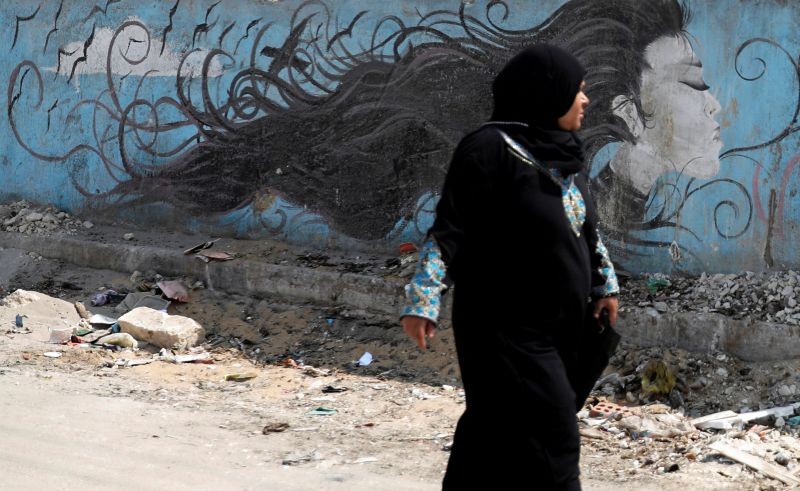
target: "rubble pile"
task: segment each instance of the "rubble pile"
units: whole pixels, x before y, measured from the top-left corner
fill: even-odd
[[[661,274],[645,275],[639,278],[629,280],[624,284],[623,298],[628,305],[655,309],[660,312],[677,311],[716,312],[740,319],[748,316],[754,320],[800,325],[800,273],[793,271],[781,271],[779,272],[745,272],[737,274],[703,274],[698,277],[669,277]]]
[[[677,472],[696,463],[737,463],[743,465],[717,469],[717,472],[734,479],[755,481],[766,476],[792,486],[800,485],[800,479],[795,474],[800,468],[800,445],[796,437],[787,435],[779,429],[748,420],[747,413],[741,414],[730,411],[711,414],[693,420],[661,404],[630,407],[619,406],[603,401],[579,413],[579,427],[584,444],[591,449],[590,454],[620,453],[623,462],[629,462],[628,469],[615,468],[619,480],[624,481],[626,477],[648,472],[661,474]],[[760,412],[760,422],[784,419],[776,415],[794,411],[799,404]],[[720,422],[729,425],[727,430]]]
[[[54,233],[70,235],[76,235],[79,230],[92,228],[93,224],[89,221],[85,221],[57,209],[52,206],[40,207],[23,200],[7,204],[0,204],[0,230],[5,231],[23,233],[29,235],[36,235],[47,236]]]
[[[595,396],[604,397],[622,404],[645,404],[655,402],[662,402],[683,411],[692,418],[723,410],[733,410],[739,412],[751,412],[794,403],[800,400],[800,380],[790,361],[780,362],[747,363],[724,353],[692,353],[679,349],[654,348],[638,349],[624,345],[611,359],[607,375],[601,378],[595,388]],[[796,435],[800,434],[800,417],[781,427],[782,431]],[[660,371],[653,367],[664,367]]]

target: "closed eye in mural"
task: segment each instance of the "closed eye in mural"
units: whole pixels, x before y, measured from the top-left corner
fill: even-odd
[[[319,215],[334,229],[356,239],[384,239],[400,221],[413,219],[422,197],[438,191],[452,151],[460,137],[483,122],[491,112],[490,81],[507,59],[525,46],[544,41],[558,44],[577,55],[586,67],[590,105],[582,134],[593,167],[593,182],[611,244],[617,254],[631,253],[630,246],[669,247],[691,254],[676,237],[685,232],[701,243],[709,237],[680,216],[689,201],[713,199],[715,234],[722,239],[740,237],[751,225],[754,207],[749,188],[734,179],[717,177],[723,161],[763,145],[774,144],[797,130],[796,119],[769,140],[720,153],[720,105],[708,89],[701,62],[686,31],[688,8],[674,0],[642,1],[573,0],[565,3],[544,22],[523,30],[503,27],[510,16],[517,15],[506,2],[494,0],[431,11],[377,18],[365,9],[342,19],[323,1],[306,1],[295,10],[288,25],[276,25],[265,12],[250,19],[225,18],[224,2],[208,2],[188,32],[179,33],[173,19],[186,1],[165,2],[164,24],[156,27],[132,18],[112,31],[98,23],[91,45],[64,46],[55,74],[74,67],[75,56],[96,49],[107,80],[103,92],[76,103],[68,114],[91,109],[82,129],[92,138],[57,155],[37,150],[18,129],[18,119],[31,111],[14,98],[20,90],[32,91],[32,110],[46,110],[42,69],[30,60],[19,64],[9,78],[9,120],[18,142],[39,159],[66,163],[80,154],[93,155],[113,182],[101,190],[88,188],[77,165],[72,181],[82,194],[132,206],[163,202],[200,217],[250,208],[267,225],[264,205],[277,196]],[[179,56],[164,46],[180,33],[199,46]],[[172,89],[149,87],[149,80],[172,72]],[[278,233],[286,224],[286,214],[270,230]],[[746,56],[748,41],[736,56]]]

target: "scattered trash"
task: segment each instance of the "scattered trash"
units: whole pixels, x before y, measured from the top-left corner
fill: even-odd
[[[348,390],[348,388],[344,387],[338,387],[330,385],[328,385],[322,389],[323,394],[324,393],[339,393],[344,392]]]
[[[149,295],[141,298],[139,300],[132,308],[135,309],[141,307],[145,307],[164,312],[166,312],[171,303],[170,301],[164,299],[159,296],[153,295]]]
[[[170,281],[161,281],[156,284],[161,290],[164,296],[170,299],[173,299],[184,303],[189,301],[189,295],[187,289],[180,281],[174,280]]]
[[[220,237],[212,240],[201,243],[183,251],[183,254],[187,255],[198,252],[204,249],[207,249],[213,246],[216,242],[220,240]]]
[[[134,337],[127,333],[113,333],[98,339],[95,343],[99,344],[117,346],[124,348],[134,349],[138,349],[138,341]]]
[[[311,452],[313,453],[302,455],[293,455],[289,456],[282,460],[282,464],[287,466],[292,465],[318,460],[321,458],[317,452]]]
[[[27,361],[31,359],[31,354],[27,352],[23,352],[21,355],[22,359]]]
[[[372,463],[377,462],[380,460],[378,458],[374,457],[361,457],[349,463],[353,464],[357,464]]]
[[[127,233],[123,235],[123,239],[129,241],[133,240],[135,237],[136,236],[132,233]]]
[[[74,304],[75,308],[79,315],[82,319],[87,319],[91,317],[91,313],[88,311],[83,303],[77,300]]]
[[[369,352],[365,352],[359,359],[357,363],[359,367],[360,366],[367,366],[373,361],[373,357],[371,353]]]
[[[772,464],[757,456],[753,455],[721,442],[715,442],[708,446],[713,450],[728,458],[741,463],[750,467],[757,471],[791,486],[796,486],[800,485],[800,478],[799,478],[776,465]]]
[[[173,354],[163,347],[158,355],[160,360],[178,364],[183,363],[206,362],[214,363],[212,362],[210,353],[206,352],[178,355]]]
[[[439,396],[437,395],[430,394],[418,388],[414,388],[410,391],[412,396],[422,400],[426,400],[439,398]]]
[[[278,422],[274,423],[267,423],[262,430],[262,434],[265,434],[282,432],[288,429],[291,426],[287,423],[283,422]]]
[[[62,356],[62,353],[60,352],[45,352],[42,354],[46,357],[53,358],[58,358]]]
[[[92,296],[91,301],[91,306],[102,306],[117,298],[120,295],[114,290],[110,290],[110,289],[96,294]]]
[[[225,380],[230,381],[241,382],[253,379],[257,377],[257,374],[254,372],[248,372],[246,373],[238,373],[230,374],[226,375]]]
[[[125,367],[131,367],[144,365],[149,364],[154,362],[155,360],[151,358],[150,359],[145,358],[141,359],[128,360],[124,359],[118,359],[115,363],[116,366]]]
[[[335,414],[338,412],[336,409],[324,407],[321,406],[310,411],[305,414],[312,415],[327,416]]]
[[[652,295],[656,295],[659,290],[669,287],[671,284],[670,280],[662,277],[657,276],[653,276],[647,279],[646,286],[648,290]]]
[[[323,376],[327,376],[331,374],[331,370],[325,369],[320,369],[309,365],[304,366],[300,367],[304,374],[314,377]]]
[[[404,243],[399,244],[399,250],[400,254],[412,254],[418,251],[418,249],[416,245],[412,243],[408,242]]]
[[[220,251],[214,251],[202,250],[197,252],[195,257],[197,257],[205,262],[208,262],[212,260],[225,261],[231,260],[235,258],[235,256],[229,253]]]
[[[111,325],[116,324],[116,319],[104,315],[98,314],[94,314],[88,319],[90,324]]]
[[[73,328],[48,328],[50,336],[48,343],[53,344],[65,344],[70,342],[73,332]]]
[[[648,396],[667,396],[673,389],[676,383],[675,376],[671,370],[663,360],[650,360],[642,371],[641,378],[641,383],[642,393]]]
[[[19,328],[23,327],[23,319],[28,316],[24,315],[17,314],[15,318],[15,326]]]
[[[157,295],[153,295],[149,290],[145,292],[134,292],[127,294],[120,304],[116,306],[114,310],[123,314],[138,307],[149,307],[155,309],[155,310],[166,311],[170,304],[170,302]]]

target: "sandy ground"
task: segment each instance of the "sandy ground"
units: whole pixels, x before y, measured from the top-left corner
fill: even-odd
[[[47,325],[29,322],[31,333],[13,329],[13,311],[0,312],[0,442],[0,460],[13,471],[0,473],[0,489],[280,489],[423,490],[439,488],[457,419],[464,407],[451,330],[445,323],[428,351],[420,352],[404,337],[395,319],[338,306],[288,303],[282,299],[252,298],[200,288],[191,292],[189,303],[171,305],[169,313],[192,317],[205,327],[209,336],[203,347],[210,352],[214,364],[173,364],[162,361],[127,368],[114,365],[120,359],[150,358],[156,350],[147,348],[131,353],[46,344]],[[686,457],[713,436],[631,440],[608,432],[595,432],[583,440],[582,471],[585,490],[781,490],[785,485],[713,454],[696,459]],[[774,396],[779,384],[797,378],[800,363],[748,364],[715,353],[695,359],[683,352],[636,349],[624,346],[610,369],[629,376],[647,358],[658,357],[670,361],[688,386],[691,378],[705,374],[711,383],[685,393],[686,407],[698,415],[723,409],[738,409],[748,397],[750,406]],[[134,290],[131,273],[79,268],[20,252],[4,251],[0,274],[0,295],[21,288],[88,305],[92,295],[101,289]],[[270,242],[227,241],[218,248],[279,263],[390,275],[399,272],[380,269],[386,257],[331,257]],[[165,236],[137,231],[137,240],[186,249],[205,238]],[[254,373],[256,377],[244,382],[226,381],[227,374]],[[355,361],[368,350],[375,359],[369,366],[356,366]],[[714,371],[723,366],[732,376],[725,380],[715,379]],[[112,306],[91,308],[94,313],[116,316]],[[309,414],[319,407],[336,410],[330,415]],[[679,463],[677,472],[663,472],[669,463]],[[97,240],[113,241],[98,230],[93,228]],[[63,353],[58,359],[44,356],[49,350]],[[182,278],[187,286],[199,279]],[[113,235],[122,242],[122,229]],[[291,365],[314,366],[316,371]]]
[[[372,489],[420,490],[437,489],[448,454],[442,448],[450,441],[455,421],[463,408],[463,394],[454,389],[341,373],[312,377],[300,369],[254,365],[233,350],[213,350],[214,365],[157,363],[129,368],[109,368],[107,362],[135,355],[42,344],[35,333],[4,338],[0,350],[0,390],[2,394],[0,432],[4,443],[0,457],[8,471],[0,474],[2,489],[291,489]],[[721,464],[699,464],[670,475],[644,471],[631,475],[611,434],[607,440],[587,442],[583,456],[586,489],[748,489],[719,474],[715,467],[732,467]],[[225,374],[252,372],[258,375],[249,382],[225,382]],[[308,412],[321,406],[338,410],[331,416],[313,416]],[[44,350],[62,352],[60,359],[44,357]],[[347,391],[329,394],[322,390],[330,385]],[[287,427],[282,432],[269,432],[280,425]]]

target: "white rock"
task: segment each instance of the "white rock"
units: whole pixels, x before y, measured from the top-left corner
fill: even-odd
[[[146,342],[162,348],[186,348],[194,346],[202,342],[205,336],[205,332],[202,326],[194,320],[187,317],[171,315],[166,313],[145,307],[139,307],[129,312],[118,319],[121,332],[128,333],[138,340]]]
[[[26,215],[25,218],[26,221],[31,222],[41,221],[43,218],[43,213],[33,212]]]
[[[135,237],[136,236],[132,233],[127,233],[123,235],[124,240],[128,240],[129,241],[134,239]]]
[[[716,374],[721,377],[724,378],[728,377],[728,370],[723,367],[721,367],[716,370]]]
[[[788,385],[781,385],[778,390],[779,394],[782,396],[789,396],[793,393],[791,389]]]
[[[91,229],[94,225],[92,222],[88,221],[84,221],[82,225],[83,225],[83,227],[87,229]]]

